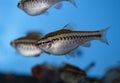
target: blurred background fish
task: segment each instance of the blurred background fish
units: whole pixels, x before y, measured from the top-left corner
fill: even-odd
[[[78,67],[68,63],[64,63],[58,66],[57,65],[45,63],[34,66],[31,71],[32,72],[32,76],[40,80],[41,83],[99,83],[99,80],[96,78],[89,78],[91,77],[87,76],[87,72],[92,68],[94,67],[95,63],[93,62],[91,63],[83,69],[82,69]]]
[[[37,45],[36,47],[36,42],[39,38],[40,40],[40,33],[38,32],[30,32],[24,37],[22,37],[15,40],[10,43],[11,45],[12,46],[22,55],[24,56],[33,57],[39,56],[42,52],[42,51]]]
[[[41,83],[63,83],[62,80],[61,81],[58,74],[58,70],[57,67],[53,66],[55,65],[51,65],[44,63],[43,64],[37,65],[32,68],[32,73],[33,77],[38,78],[36,79],[42,80]]]
[[[68,24],[64,26],[63,29],[61,29],[57,31],[52,32],[47,34],[42,38],[38,41],[37,40],[37,44],[40,48],[41,49],[47,53],[57,55],[64,55],[69,53],[75,49],[80,46],[90,47],[90,41],[93,40],[99,40],[107,44],[108,44],[108,43],[106,39],[106,32],[107,32],[109,28],[103,29],[104,30],[94,31],[74,31],[66,29],[65,28],[69,26]]]
[[[32,16],[34,16],[39,15],[44,13],[51,7],[56,4],[56,8],[59,9],[61,8],[62,4],[58,2],[66,1],[71,3],[75,6],[76,6],[76,2],[75,4],[74,0],[21,0],[18,4],[17,6],[23,10],[23,11]]]
[[[59,69],[60,77],[65,83],[78,83],[86,78],[86,72],[77,67],[66,63],[67,64],[63,64],[65,65]]]

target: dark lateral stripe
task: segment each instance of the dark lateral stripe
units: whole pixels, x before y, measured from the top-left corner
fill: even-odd
[[[82,38],[87,37],[101,37],[101,35],[99,34],[97,35],[87,35],[81,36]]]
[[[52,39],[52,41],[56,41],[63,40],[69,40],[74,39],[80,37],[78,36],[72,35],[74,36],[65,36],[57,38]]]
[[[36,43],[34,42],[26,42],[23,41],[19,42],[16,43],[20,44],[30,44],[34,45]]]
[[[101,35],[99,34],[97,35],[86,35],[82,36],[78,35],[69,36],[65,36],[57,38],[52,39],[52,41],[47,41],[39,43],[39,45],[44,44],[51,42],[62,40],[68,40],[75,39],[82,38],[95,37],[101,37]]]
[[[45,43],[50,43],[52,41],[44,41],[46,42],[41,42],[36,45],[38,45],[47,44]]]

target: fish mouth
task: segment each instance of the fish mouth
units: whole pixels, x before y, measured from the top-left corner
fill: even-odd
[[[18,8],[23,8],[23,6],[21,2],[20,1],[17,5]]]
[[[14,47],[16,46],[14,42],[10,42],[10,45]]]
[[[17,5],[17,7],[20,7],[20,3],[21,5],[20,1]]]

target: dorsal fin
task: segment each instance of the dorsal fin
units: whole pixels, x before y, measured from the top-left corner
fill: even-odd
[[[72,30],[72,25],[71,24],[67,24],[63,27],[62,28],[62,29],[49,33],[47,35],[46,34],[44,38],[51,37],[58,35],[64,34],[67,33],[71,33],[72,32],[71,28]]]
[[[63,69],[70,72],[79,73],[84,73],[84,71],[79,68],[75,66],[73,66],[69,64],[65,64],[63,68],[65,68]]]
[[[73,25],[69,23],[65,25],[62,29],[71,30],[73,29]]]
[[[28,39],[40,39],[41,37],[41,33],[39,32],[31,32],[27,33],[27,34],[25,38]]]
[[[50,33],[45,36],[45,38],[50,37],[51,37],[62,34],[66,33],[70,33],[72,31],[70,30],[63,29],[53,32]]]

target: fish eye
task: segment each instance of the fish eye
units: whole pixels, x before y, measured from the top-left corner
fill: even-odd
[[[45,43],[46,42],[42,41],[38,44],[40,45],[44,45]]]
[[[42,42],[42,44],[45,44],[45,42]]]

